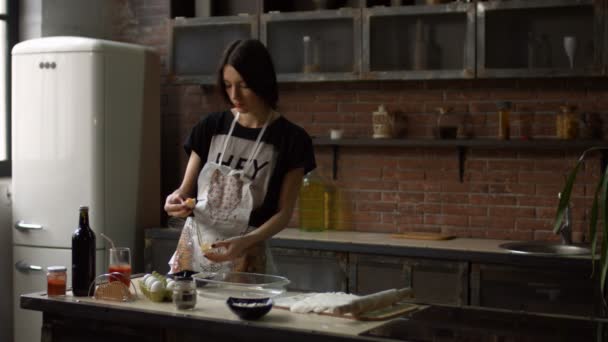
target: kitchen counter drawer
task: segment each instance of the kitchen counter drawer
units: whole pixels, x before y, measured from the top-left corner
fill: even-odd
[[[469,272],[468,263],[442,260],[415,258],[391,257],[387,256],[350,253],[349,258],[349,289],[351,293],[363,295],[393,288],[411,287],[414,291],[415,301],[427,303],[463,305],[468,305],[468,276]]]
[[[566,270],[555,268],[546,268],[488,264],[472,264],[470,277],[471,295],[471,305],[518,310],[530,312],[544,312],[556,314],[585,315],[599,314],[599,288],[597,279],[590,279],[591,272],[590,268],[581,270],[572,269]]]

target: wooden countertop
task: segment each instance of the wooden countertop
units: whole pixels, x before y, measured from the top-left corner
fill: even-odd
[[[502,243],[513,242],[512,240],[504,240],[469,238],[456,238],[448,240],[420,240],[397,238],[392,237],[392,234],[333,230],[318,232],[307,232],[294,228],[287,228],[272,238],[270,244],[274,247],[312,249],[340,252],[359,253],[364,253],[393,256],[433,258],[460,261],[498,263],[514,265],[526,265],[544,267],[560,267],[567,266],[591,268],[590,256],[555,256],[516,254],[499,247]],[[159,239],[178,240],[181,230],[166,228],[146,229],[146,238]]]
[[[174,303],[168,302],[157,303],[149,300],[141,294],[132,302],[117,302],[102,300],[86,297],[74,297],[69,290],[67,296],[49,297],[44,292],[21,295],[21,308],[35,310],[57,314],[75,315],[82,318],[113,320],[122,320],[126,323],[156,325],[164,326],[173,320],[178,319],[183,324],[189,324],[199,326],[210,324],[234,330],[243,326],[250,328],[272,329],[279,333],[317,335],[341,337],[354,337],[363,332],[381,325],[388,321],[365,322],[344,318],[313,314],[301,314],[293,313],[287,310],[273,308],[267,315],[256,321],[249,321],[241,320],[231,312],[223,300],[208,298],[197,296],[197,303],[195,308],[191,310],[178,310]]]

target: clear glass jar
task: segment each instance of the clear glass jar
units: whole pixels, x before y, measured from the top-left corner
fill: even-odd
[[[320,71],[319,60],[319,52],[318,41],[314,37],[308,36],[303,36],[303,72],[306,73],[312,73]]]
[[[306,231],[321,231],[329,229],[330,225],[330,218],[331,192],[325,181],[315,171],[311,171],[304,177],[299,194],[299,217],[300,229]]]
[[[48,266],[47,269],[47,296],[58,296],[66,294],[66,283],[67,277],[66,272],[67,268],[64,266]]]
[[[173,301],[178,309],[182,310],[191,309],[195,307],[196,303],[196,287],[195,283],[191,277],[183,277],[175,279],[175,286],[173,292]]]
[[[576,107],[574,106],[569,106],[565,105],[560,107],[562,115],[558,114],[558,121],[562,121],[557,124],[558,132],[558,138],[565,139],[576,139],[578,135],[579,126],[579,122],[578,118],[575,113]]]

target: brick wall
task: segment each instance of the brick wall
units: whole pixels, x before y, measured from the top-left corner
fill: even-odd
[[[458,155],[455,148],[412,148],[346,147],[340,149],[337,180],[331,181],[331,149],[318,146],[315,151],[320,172],[334,187],[341,208],[336,222],[341,228],[378,232],[433,231],[471,237],[537,240],[554,239],[551,228],[557,202],[557,193],[563,185],[564,177],[582,150],[466,149],[464,183],[458,180]],[[580,112],[596,112],[603,118],[604,131],[608,125],[608,79],[591,79],[408,81],[361,82],[304,84],[280,84],[280,112],[291,120],[301,125],[313,136],[327,136],[330,128],[343,128],[347,137],[366,137],[372,135],[371,114],[381,103],[398,116],[400,137],[432,138],[437,119],[435,108],[441,106],[453,108],[453,118],[466,121],[475,137],[490,138],[497,135],[496,101],[511,100],[515,106],[511,119],[513,139],[520,139],[523,134],[537,139],[555,137],[555,115],[562,104],[575,104]],[[177,187],[185,170],[186,158],[181,146],[191,127],[207,112],[225,109],[212,90],[193,85],[174,85],[165,80],[162,89],[162,180],[164,197]],[[167,19],[169,15],[169,1],[115,0],[123,5],[116,23],[116,39],[148,45],[157,48],[164,61],[167,53]],[[573,211],[575,239],[580,240],[585,236],[589,205],[599,173],[598,157],[593,156],[583,170],[573,194]],[[290,225],[298,225],[296,216]]]

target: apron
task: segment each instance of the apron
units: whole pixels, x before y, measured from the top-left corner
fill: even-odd
[[[205,164],[198,177],[197,203],[193,210],[194,216],[188,217],[182,231],[177,248],[170,261],[171,273],[187,270],[199,272],[224,272],[231,271],[261,273],[265,273],[267,269],[273,272],[274,268],[267,243],[263,242],[253,245],[235,260],[218,263],[212,262],[202,255],[211,250],[211,245],[216,242],[248,233],[255,228],[248,226],[250,215],[253,209],[253,197],[250,189],[252,180],[246,175],[247,170],[251,167],[261,148],[261,139],[272,117],[267,120],[259,133],[245,165],[240,171],[222,164],[223,157],[240,114],[238,111],[231,124],[228,134],[225,139],[218,163],[209,161]],[[222,254],[223,248],[214,250]]]

